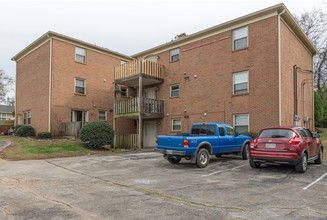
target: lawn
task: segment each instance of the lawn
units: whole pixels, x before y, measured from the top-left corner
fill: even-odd
[[[94,155],[98,154],[101,155],[106,155],[124,151],[121,149],[116,149],[115,151],[106,149],[91,149],[86,147],[84,143],[78,140],[59,139],[47,140],[41,140],[30,138],[26,138],[7,136],[0,136],[0,140],[6,140],[12,143],[9,147],[0,152],[0,158],[8,160],[20,160],[37,159],[41,159],[63,157],[69,157],[85,155]]]

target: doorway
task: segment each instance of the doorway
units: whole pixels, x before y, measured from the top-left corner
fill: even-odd
[[[155,147],[156,142],[157,130],[157,121],[144,121],[143,124],[143,147]]]

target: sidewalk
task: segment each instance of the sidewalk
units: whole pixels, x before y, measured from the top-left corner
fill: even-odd
[[[11,142],[9,141],[2,141],[4,140],[0,141],[0,152],[7,147],[11,145]]]

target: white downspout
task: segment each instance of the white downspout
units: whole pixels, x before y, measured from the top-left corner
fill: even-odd
[[[49,73],[49,102],[48,111],[49,109],[48,116],[48,132],[51,132],[51,103],[52,91],[52,87],[51,89],[52,85],[52,39],[50,36],[50,56]]]
[[[280,25],[281,20],[281,16],[285,11],[285,9],[283,9],[283,11],[278,14],[278,74],[279,92],[279,126],[283,125],[282,124],[282,93],[281,88],[282,84],[281,79],[281,38],[281,33],[280,35],[281,29],[281,23]]]

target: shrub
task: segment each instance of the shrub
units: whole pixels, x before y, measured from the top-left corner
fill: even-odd
[[[16,130],[15,134],[18,136],[22,137],[35,136],[35,132],[33,127],[24,125],[20,127]]]
[[[105,122],[95,121],[97,122],[91,122],[84,125],[80,131],[80,139],[84,142],[90,147],[99,148],[112,143],[114,136],[114,131],[112,127],[108,124]]]
[[[258,135],[258,133],[252,132],[245,132],[241,134],[247,135],[251,137],[253,138],[251,139],[255,139]]]
[[[43,139],[51,138],[52,136],[50,132],[39,132],[38,134],[38,138]]]
[[[16,132],[19,128],[23,126],[24,125],[16,125],[14,128],[14,132]]]

